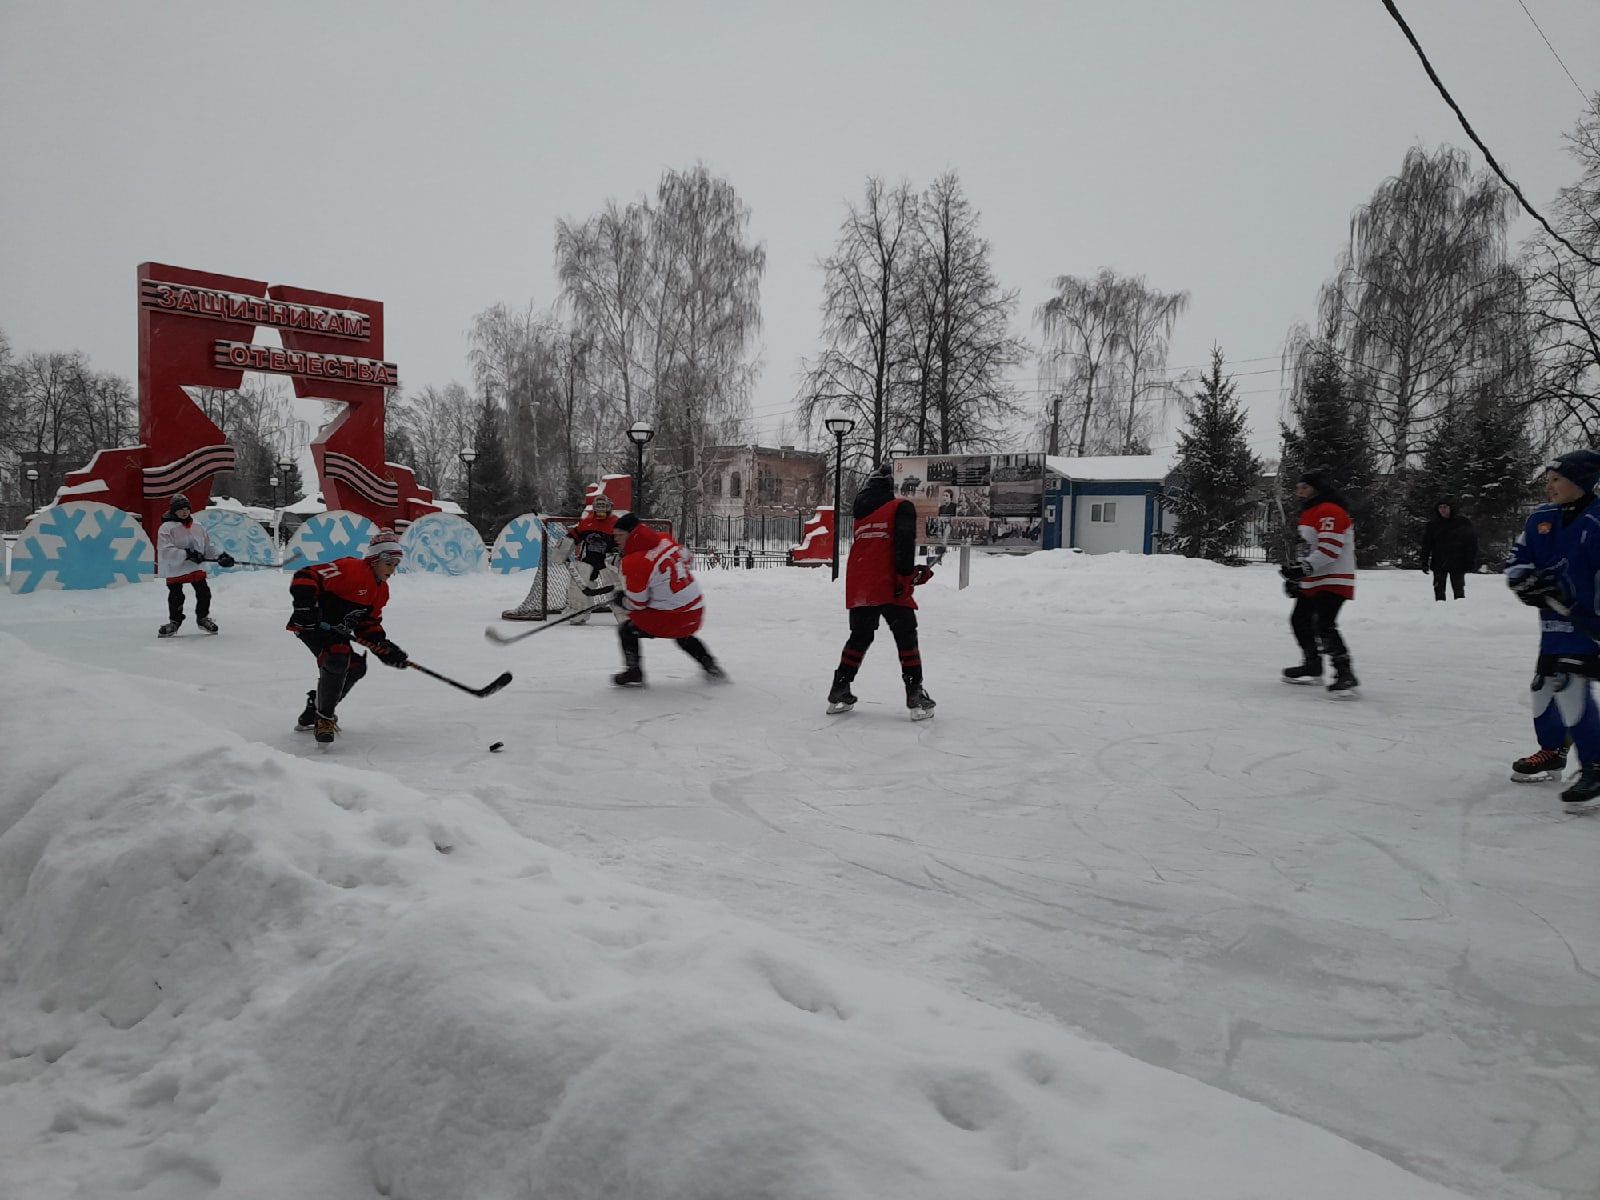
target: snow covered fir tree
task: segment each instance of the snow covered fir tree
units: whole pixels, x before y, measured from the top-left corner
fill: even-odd
[[[1168,481],[1166,503],[1176,519],[1172,547],[1183,555],[1223,562],[1242,544],[1251,521],[1259,507],[1258,493],[1262,462],[1249,448],[1247,417],[1236,395],[1236,382],[1223,376],[1224,355],[1220,347],[1213,347],[1210,369],[1186,405],[1186,425],[1178,437],[1176,466]]]

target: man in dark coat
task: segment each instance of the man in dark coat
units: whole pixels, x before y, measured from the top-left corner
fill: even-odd
[[[1435,601],[1445,601],[1445,584],[1448,576],[1455,599],[1464,598],[1464,575],[1478,566],[1478,538],[1474,527],[1468,518],[1458,512],[1456,503],[1450,499],[1442,499],[1437,506],[1437,515],[1426,524],[1421,546],[1421,570],[1432,572]]]

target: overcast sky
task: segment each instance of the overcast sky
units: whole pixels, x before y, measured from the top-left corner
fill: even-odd
[[[753,211],[752,235],[765,243],[763,374],[753,400],[756,427],[770,440],[793,405],[800,357],[815,353],[821,276],[816,265],[869,172],[921,186],[953,167],[981,216],[1002,285],[1020,290],[1018,332],[1037,340],[1031,316],[1057,274],[1088,275],[1105,266],[1193,296],[1173,338],[1172,367],[1202,365],[1216,341],[1236,367],[1261,449],[1274,444],[1279,353],[1290,323],[1307,318],[1347,234],[1349,216],[1413,145],[1469,144],[1379,0],[1060,0],[971,3],[674,3],[292,2],[0,0],[0,325],[18,351],[83,349],[99,369],[136,373],[135,265],[147,259],[385,301],[388,351],[407,389],[467,378],[465,331],[473,314],[496,302],[552,304],[554,222],[652,192],[663,170],[702,162],[730,180]],[[1399,6],[1476,129],[1537,206],[1577,175],[1561,141],[1600,82],[1600,0],[1399,0]]]

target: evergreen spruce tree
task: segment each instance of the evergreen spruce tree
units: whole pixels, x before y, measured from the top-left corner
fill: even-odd
[[[1169,482],[1168,504],[1176,516],[1175,546],[1183,555],[1223,562],[1243,540],[1257,504],[1255,492],[1263,464],[1248,448],[1246,417],[1236,397],[1236,381],[1223,376],[1223,351],[1214,346],[1210,371],[1185,407],[1187,426],[1179,436],[1177,465]]]
[[[1485,394],[1469,403],[1453,404],[1431,431],[1423,446],[1421,467],[1408,492],[1407,531],[1418,545],[1424,524],[1436,515],[1439,502],[1447,498],[1455,503],[1455,511],[1471,518],[1478,532],[1482,561],[1496,563],[1503,557],[1521,527],[1527,504],[1537,498],[1533,481],[1539,460],[1514,407]]]
[[[1299,475],[1310,469],[1326,469],[1337,482],[1349,504],[1356,531],[1358,562],[1368,563],[1381,530],[1372,510],[1375,457],[1369,435],[1366,410],[1358,397],[1351,394],[1346,379],[1324,347],[1310,349],[1297,368],[1296,390],[1291,400],[1291,421],[1281,424],[1282,444],[1279,478],[1282,497],[1292,526],[1299,506],[1292,490]],[[1295,541],[1292,529],[1285,535]]]
[[[505,417],[501,409],[487,397],[480,410],[474,441],[476,456],[470,471],[470,495],[463,497],[469,519],[487,544],[491,544],[499,529],[520,513],[521,507],[511,476],[506,452]]]

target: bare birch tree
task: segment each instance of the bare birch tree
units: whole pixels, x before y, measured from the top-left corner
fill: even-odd
[[[1484,336],[1513,301],[1507,290],[1515,278],[1506,270],[1505,235],[1510,213],[1510,195],[1491,175],[1475,173],[1465,152],[1446,146],[1433,155],[1416,147],[1407,153],[1399,173],[1383,183],[1352,218],[1349,245],[1318,301],[1322,324],[1339,331],[1335,358],[1368,401],[1375,437],[1386,473],[1380,512],[1385,525],[1382,549],[1392,555],[1400,548],[1402,507],[1413,457],[1432,422],[1460,390],[1461,378],[1484,369],[1482,356],[1495,339]]]
[[[893,439],[896,356],[906,337],[905,294],[914,259],[916,197],[907,183],[889,189],[878,176],[868,176],[862,206],[849,205],[834,250],[821,264],[824,274],[822,352],[806,366],[797,414],[803,426],[815,429],[823,418],[837,414],[854,418],[858,431],[850,444],[872,464],[882,461]]]
[[[1019,293],[1000,289],[992,271],[990,243],[978,234],[978,214],[964,194],[955,171],[939,176],[921,196],[917,217],[916,297],[906,325],[912,352],[906,356],[917,363],[916,399],[907,439],[920,452],[980,451],[997,447],[1006,422],[1020,412],[1016,389],[1005,378],[1006,372],[1024,361],[1029,346],[1009,332]]]

